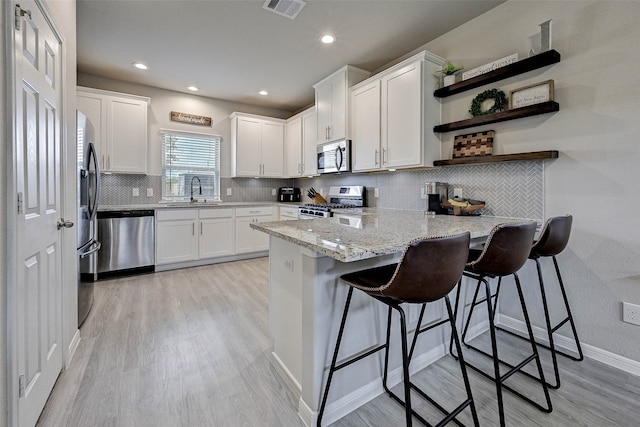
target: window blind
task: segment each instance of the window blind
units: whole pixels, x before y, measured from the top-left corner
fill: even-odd
[[[197,198],[203,198],[215,200],[220,200],[220,148],[221,138],[215,135],[184,133],[169,131],[161,131],[162,153],[162,200],[186,200],[192,195]]]

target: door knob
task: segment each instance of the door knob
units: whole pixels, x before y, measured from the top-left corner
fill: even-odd
[[[62,228],[70,228],[74,226],[74,224],[72,221],[68,220],[64,220],[64,218],[61,218],[57,223],[57,229],[59,230]]]

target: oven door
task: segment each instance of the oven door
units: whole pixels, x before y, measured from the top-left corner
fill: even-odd
[[[323,144],[317,146],[317,168],[319,173],[337,173],[350,171],[350,140],[342,140]]]

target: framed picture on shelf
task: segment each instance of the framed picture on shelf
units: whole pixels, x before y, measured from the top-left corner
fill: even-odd
[[[554,80],[548,80],[546,81],[527,86],[510,91],[509,102],[509,109],[519,108],[546,102],[554,100]]]

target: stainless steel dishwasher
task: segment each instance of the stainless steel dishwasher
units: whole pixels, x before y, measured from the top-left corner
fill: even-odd
[[[99,211],[97,215],[98,221],[98,235],[102,245],[98,253],[97,271],[99,279],[115,275],[121,275],[154,272],[155,253],[154,210],[118,210],[116,211]]]

